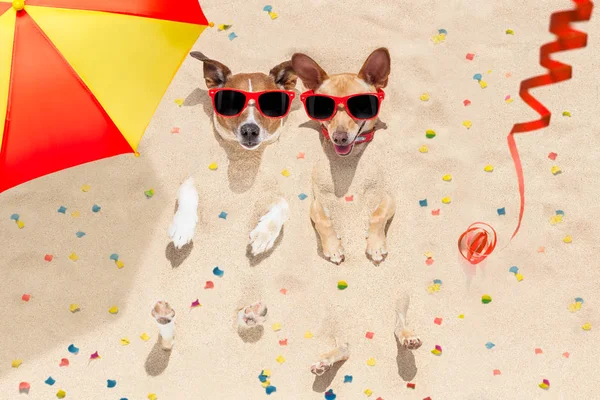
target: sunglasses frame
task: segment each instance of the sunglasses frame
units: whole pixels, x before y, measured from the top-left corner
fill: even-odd
[[[254,105],[261,115],[270,119],[278,119],[285,118],[289,114],[293,100],[295,97],[295,92],[286,90],[275,89],[258,92],[247,92],[247,91],[229,88],[217,88],[215,89],[211,89],[207,92],[211,98],[214,112],[220,116],[226,118],[234,118],[242,114],[248,106],[249,100],[254,100]],[[227,91],[238,92],[244,94],[246,99],[244,105],[239,113],[235,115],[224,115],[218,112],[215,105],[215,95],[221,91]],[[272,117],[265,114],[261,108],[258,99],[262,94],[271,93],[271,92],[284,93],[289,96],[289,102],[285,114],[279,117]]]
[[[359,93],[343,97],[339,97],[315,93],[312,89],[301,94],[300,99],[304,106],[306,114],[310,119],[321,122],[329,121],[334,118],[338,111],[339,105],[343,105],[348,114],[353,118],[359,120],[371,120],[378,117],[381,107],[381,103],[385,97],[385,92],[379,88],[376,93]],[[348,108],[347,103],[349,99],[359,96],[363,96],[368,95],[376,96],[378,100],[378,109],[376,115],[367,119],[358,118],[352,114]],[[319,119],[311,117],[308,111],[306,102],[309,97],[325,97],[331,99],[335,102],[334,111],[330,117],[323,119]]]

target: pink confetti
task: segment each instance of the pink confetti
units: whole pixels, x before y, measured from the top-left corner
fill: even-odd
[[[553,152],[550,152],[548,156],[549,159],[554,161],[556,158],[558,154]]]
[[[470,105],[471,103],[471,101],[467,99],[466,98],[463,102],[463,103],[465,107]]]
[[[543,253],[545,252],[545,248],[544,246],[540,246],[537,250],[538,253]]]
[[[205,287],[203,288],[208,289],[210,289],[214,288],[214,283],[211,281],[206,281]]]
[[[543,354],[543,352],[541,348],[535,348],[535,354]]]
[[[288,342],[288,341],[287,337],[286,339],[280,340],[279,341],[280,346],[287,346]]]
[[[284,295],[288,294],[287,293],[287,289],[283,288],[281,290],[280,288],[280,293]]]
[[[471,53],[467,53],[466,55],[466,59],[469,60],[473,60],[475,55],[476,54]]]
[[[179,134],[180,132],[180,128],[178,127],[174,127],[171,129],[171,133],[174,134]]]
[[[22,392],[28,392],[30,389],[30,384],[27,382],[20,382],[19,387],[19,391]]]
[[[434,320],[434,323],[438,325],[441,325],[443,320],[442,318],[438,317],[437,316]]]
[[[59,367],[64,367],[69,366],[69,360],[66,358],[62,358],[59,364]]]
[[[506,95],[504,99],[506,101],[512,98],[511,97],[510,95]]]
[[[564,356],[562,357],[569,358],[570,354],[569,352],[565,352],[561,355]]]
[[[425,262],[426,262],[426,265],[430,266],[434,263],[434,259],[430,257],[428,258],[427,258]]]
[[[30,294],[23,294],[22,296],[22,300],[26,302],[28,302],[30,300],[31,296]]]
[[[440,214],[440,209],[433,209],[435,210],[431,210],[433,211],[431,212],[433,216],[439,216]]]
[[[200,306],[199,299],[197,299],[191,303],[191,307],[194,308],[194,307],[198,307]]]
[[[366,332],[365,338],[366,337],[368,339],[373,339],[374,335],[374,332]]]
[[[501,371],[497,369],[495,369],[494,371],[493,369],[493,374],[494,376],[501,375]]]
[[[345,201],[348,202],[352,202],[354,198],[354,196],[352,195],[348,196],[345,196]]]
[[[508,72],[505,74],[506,78],[510,78],[512,75],[512,73]]]
[[[435,345],[435,349],[441,352],[442,352],[442,347],[439,345]]]
[[[46,254],[44,258],[45,261],[50,262],[53,260],[53,256],[50,254]]]
[[[94,353],[90,355],[90,359],[95,359],[100,358],[100,357],[97,351],[95,352]]]
[[[305,157],[305,153],[301,152],[299,152],[297,156],[297,159],[304,159]]]

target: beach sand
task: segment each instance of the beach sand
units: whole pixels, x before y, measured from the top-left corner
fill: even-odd
[[[338,267],[319,257],[317,239],[309,219],[310,198],[300,201],[299,193],[311,194],[311,165],[323,155],[317,131],[311,128],[297,98],[278,142],[265,149],[257,179],[268,176],[279,182],[292,214],[273,253],[257,264],[246,258],[247,236],[257,219],[251,218],[262,193],[240,189],[229,178],[227,156],[214,135],[201,63],[188,56],[165,95],[139,147],[140,157],[124,155],[77,167],[29,182],[0,195],[0,300],[6,320],[0,351],[0,399],[50,399],[62,388],[68,399],[145,399],[152,392],[160,399],[261,399],[267,397],[257,375],[269,368],[278,399],[321,399],[330,387],[340,399],[363,399],[366,388],[372,390],[371,399],[564,399],[597,398],[598,333],[600,329],[598,307],[600,211],[597,199],[600,119],[598,115],[600,51],[600,19],[577,25],[590,35],[587,48],[554,56],[574,66],[574,79],[535,91],[535,95],[554,113],[550,127],[517,138],[526,181],[526,207],[522,228],[513,241],[508,241],[517,223],[519,202],[516,175],[505,139],[513,124],[538,117],[518,96],[520,80],[545,72],[538,64],[539,45],[554,39],[547,31],[551,12],[572,7],[568,0],[535,2],[488,0],[407,1],[270,1],[279,17],[272,21],[259,1],[205,1],[201,4],[210,22],[234,24],[227,32],[207,28],[193,48],[229,66],[233,72],[267,71],[299,50],[311,56],[328,72],[357,72],[370,52],[381,45],[391,49],[392,69],[380,117],[388,129],[379,131],[367,150],[384,158],[399,207],[388,233],[390,256],[377,267],[365,258],[364,224],[368,216],[348,210],[348,220],[356,219],[355,229],[344,234],[347,261]],[[200,192],[200,220],[194,242],[183,255],[175,251],[167,236],[179,185],[193,174]],[[498,247],[485,264],[470,270],[463,267],[456,248],[459,235],[476,220],[490,223],[498,233]],[[234,327],[236,309],[261,299],[269,306],[263,336],[256,342],[243,342]],[[413,353],[398,351],[393,334],[396,298],[410,293],[409,323],[425,344]],[[173,352],[160,350],[157,326],[149,313],[155,301],[164,298],[178,312]],[[351,344],[351,357],[333,374],[316,379],[308,369],[320,353],[329,350],[334,336]],[[448,31],[444,43],[434,44],[431,39],[441,28]],[[566,308],[578,296],[586,301],[574,314]],[[441,290],[430,295],[426,290],[435,278],[442,280]],[[552,226],[550,221],[556,210],[564,210],[563,221]],[[20,230],[9,216],[18,212],[26,226]],[[472,77],[480,72],[489,86],[483,90]],[[21,381],[32,384],[28,395],[17,393]],[[508,270],[516,265],[524,278],[520,283]],[[125,266],[120,269],[108,258],[115,252]],[[551,382],[548,391],[537,387],[545,378]],[[76,356],[67,351],[70,343],[81,349]],[[433,252],[434,263],[427,266],[425,252]],[[337,290],[338,280],[348,281],[347,290]],[[437,131],[434,139],[424,138],[428,128]],[[430,353],[436,344],[444,349],[440,356]],[[225,272],[222,278],[212,274],[216,265]],[[485,293],[494,299],[489,305],[480,301]],[[149,200],[143,193],[152,187],[156,194]],[[555,176],[550,171],[555,164],[564,172]],[[62,357],[69,359],[69,367],[58,367]],[[79,313],[68,310],[73,302],[81,307]],[[115,388],[107,388],[107,379],[118,381]],[[12,360],[23,360],[19,368],[11,368]],[[580,328],[587,321],[593,326],[589,332]],[[50,376],[56,381],[52,387],[43,382]],[[214,289],[204,289],[206,281],[214,281]],[[488,163],[495,167],[491,174],[483,170]],[[452,174],[452,182],[442,181],[444,174]],[[353,383],[343,383],[345,375],[352,375]],[[196,298],[203,306],[189,309]],[[113,306],[119,307],[118,315],[107,312]],[[550,151],[558,154],[555,161],[548,159]],[[97,350],[101,359],[88,359]],[[429,153],[418,151],[426,143]],[[461,124],[472,120],[470,130]],[[78,261],[67,258],[75,251]],[[186,99],[181,108],[174,101]],[[207,169],[215,161],[217,171]],[[225,210],[228,219],[217,218]]]

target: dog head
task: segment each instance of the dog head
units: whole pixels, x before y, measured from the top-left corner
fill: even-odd
[[[253,92],[282,89],[287,90],[294,90],[297,78],[289,60],[277,65],[271,69],[268,75],[263,73],[240,73],[234,75],[228,67],[218,61],[210,59],[200,52],[190,52],[191,56],[203,62],[204,79],[208,89],[227,88]],[[223,139],[229,141],[237,141],[244,149],[251,150],[257,149],[263,143],[269,143],[275,141],[278,136],[278,130],[283,123],[283,119],[268,118],[261,114],[256,108],[252,99],[240,115],[233,117],[224,117],[214,112],[214,121],[216,130]]]
[[[317,94],[321,94],[338,97],[343,97],[355,94],[372,93],[387,86],[391,65],[391,60],[389,52],[386,48],[379,48],[371,53],[364,63],[358,74],[346,73],[329,76],[314,60],[305,54],[297,53],[292,56],[292,67],[307,89],[312,90]],[[366,120],[359,120],[354,118],[340,105],[332,120],[322,122],[328,132],[336,153],[341,156],[350,155],[356,140],[360,134],[372,130],[377,122],[377,118]]]

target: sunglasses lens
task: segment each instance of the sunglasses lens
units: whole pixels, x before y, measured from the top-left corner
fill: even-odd
[[[378,109],[379,105],[377,96],[373,95],[360,95],[349,98],[347,102],[348,110],[353,117],[357,119],[370,119],[374,117],[378,114]]]
[[[221,90],[216,92],[214,98],[214,105],[215,111],[219,114],[226,116],[234,116],[242,112],[243,109],[246,102],[246,96],[242,93],[234,91],[228,90]]]
[[[265,116],[273,118],[278,118],[282,117],[286,115],[289,108],[290,98],[288,94],[283,92],[266,92],[268,93],[261,94],[258,98],[258,104],[260,109]]]
[[[330,98],[322,96],[308,96],[305,102],[307,114],[313,119],[322,120],[330,118],[334,114],[335,108],[335,101]]]

